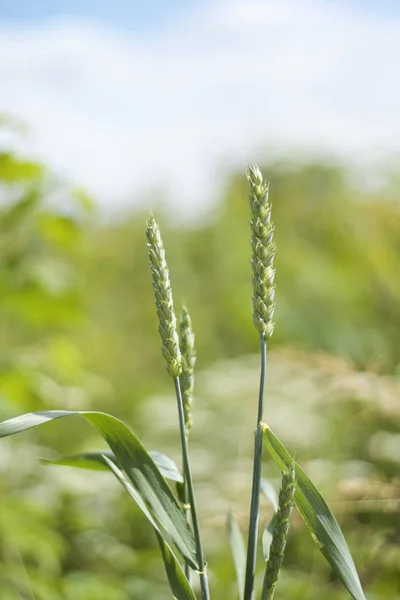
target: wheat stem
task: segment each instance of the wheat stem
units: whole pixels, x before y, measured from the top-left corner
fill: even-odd
[[[266,372],[267,346],[264,334],[260,333],[261,367],[257,420],[257,427],[255,432],[253,474],[250,513],[247,554],[244,596],[244,600],[251,600],[253,595],[258,534],[260,494],[262,450],[263,444],[263,431],[261,425],[263,417],[264,392]]]
[[[165,256],[165,252],[159,228],[152,214],[148,218],[146,233],[149,261],[152,277],[156,308],[159,322],[159,331],[162,343],[162,353],[167,363],[168,373],[173,377],[177,400],[184,475],[184,495],[186,490],[191,509],[197,557],[203,600],[209,600],[208,583],[199,525],[195,501],[188,450],[187,436],[188,426],[186,421],[184,403],[180,383],[180,376],[182,372],[182,358],[177,330],[173,299],[168,267]],[[193,335],[187,334],[184,340],[184,347],[190,346],[194,341]],[[194,355],[189,362],[190,366],[194,366]],[[187,313],[185,321],[185,326],[190,319]],[[189,390],[190,394],[193,386]]]
[[[268,186],[257,166],[253,164],[250,168],[247,176],[250,188],[249,202],[251,214],[250,226],[252,234],[251,239],[252,255],[251,259],[253,294],[253,322],[260,335],[261,365],[260,383],[254,449],[253,473],[248,540],[244,600],[251,600],[254,593],[254,584],[258,534],[262,449],[262,429],[260,424],[263,419],[264,393],[266,370],[267,341],[272,335],[274,327],[273,321],[275,288],[275,272],[273,264],[275,254],[274,231],[274,226],[271,219],[271,209]]]
[[[182,371],[180,377],[180,381],[183,403],[185,426],[187,440],[189,440],[189,435],[192,424],[192,412],[194,385],[194,370],[196,359],[195,345],[194,347],[195,337],[192,328],[191,320],[189,312],[186,306],[183,306],[180,317],[179,326],[180,347],[182,363]],[[191,509],[189,501],[188,487],[185,477],[184,480],[183,497],[186,508],[187,521],[191,523]],[[185,574],[190,584],[191,581],[191,569],[189,564],[185,561]]]
[[[202,542],[195,498],[189,458],[188,446],[185,423],[183,401],[179,377],[175,377],[174,380],[178,409],[179,423],[182,451],[184,478],[187,486],[189,502],[191,507],[193,526],[196,548],[196,554],[199,567],[199,572],[202,600],[210,600],[207,572],[206,571],[206,563],[203,551]]]

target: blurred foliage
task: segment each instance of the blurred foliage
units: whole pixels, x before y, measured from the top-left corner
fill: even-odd
[[[270,182],[277,243],[276,329],[271,346],[279,351],[268,375],[274,404],[268,406],[272,420],[276,411],[278,434],[311,470],[320,464],[331,475],[326,490],[328,499],[337,500],[340,520],[372,600],[395,598],[400,595],[399,551],[400,531],[399,437],[400,291],[400,188],[393,181],[378,191],[355,185],[343,167],[326,164],[295,165],[284,161],[264,168]],[[148,448],[167,451],[179,460],[173,400],[165,395],[169,382],[160,353],[144,235],[146,214],[139,209],[121,222],[104,223],[98,217],[91,199],[82,191],[59,182],[45,167],[17,155],[10,147],[0,152],[0,419],[30,410],[95,407],[129,420]],[[42,467],[36,459],[103,447],[86,425],[57,423],[13,440],[1,440],[0,457],[0,596],[6,600],[83,600],[162,599],[168,595],[164,574],[150,529],[106,475]],[[234,599],[234,574],[224,530],[224,514],[231,502],[245,528],[254,407],[248,399],[256,394],[257,368],[243,356],[257,353],[258,339],[251,320],[247,183],[243,174],[233,174],[208,220],[185,226],[175,224],[173,215],[157,211],[168,255],[177,310],[183,298],[189,305],[195,326],[199,376],[199,395],[194,414],[193,455],[203,509],[213,592]],[[345,597],[298,521],[292,530],[280,592],[282,597],[313,599],[341,600]],[[330,354],[345,359],[345,368],[332,373]],[[323,366],[315,366],[315,352],[321,353]],[[313,393],[313,412],[306,412]],[[287,347],[297,347],[296,352],[285,354]],[[303,427],[302,440],[295,432]]]

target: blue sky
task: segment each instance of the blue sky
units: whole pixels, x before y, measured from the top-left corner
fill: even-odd
[[[0,0],[0,19],[11,22],[29,22],[62,17],[76,18],[76,17],[94,20],[99,20],[114,28],[131,31],[140,31],[155,28],[182,12],[189,9],[196,3],[192,0],[48,0]]]
[[[0,0],[0,113],[9,113],[24,120],[30,126],[30,135],[19,141],[20,149],[43,160],[61,175],[90,189],[105,207],[139,204],[151,189],[161,189],[178,208],[190,212],[202,210],[217,191],[231,165],[243,169],[249,164],[288,153],[295,157],[335,155],[355,164],[394,160],[400,153],[400,82],[397,76],[400,51],[400,0],[144,0],[138,1],[84,0]]]
[[[197,5],[210,0],[73,0],[0,0],[0,20],[22,22],[64,17],[74,17],[94,19],[103,21],[112,27],[131,30],[143,30],[152,28],[171,19]],[[400,10],[400,0],[324,0],[333,4],[345,3],[363,12],[369,12],[377,16],[382,15],[398,14]]]

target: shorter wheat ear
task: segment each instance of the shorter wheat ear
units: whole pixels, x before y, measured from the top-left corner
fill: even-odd
[[[180,346],[182,365],[182,371],[180,377],[180,381],[183,399],[185,422],[186,432],[188,436],[193,423],[192,418],[192,413],[194,386],[194,369],[196,361],[195,342],[195,337],[193,332],[191,320],[189,312],[186,306],[183,306],[180,317],[179,327],[180,339]]]
[[[275,590],[283,560],[286,544],[288,531],[290,523],[290,518],[294,502],[295,484],[295,468],[293,463],[283,475],[281,487],[279,495],[279,505],[269,555],[265,572],[262,595],[260,600],[273,600]]]

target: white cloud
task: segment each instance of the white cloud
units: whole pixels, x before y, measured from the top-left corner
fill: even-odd
[[[219,164],[239,164],[243,166],[254,160],[262,162],[266,147],[280,150],[293,146],[331,149],[352,156],[377,156],[400,151],[400,82],[397,76],[397,58],[400,54],[400,18],[373,15],[355,9],[354,5],[326,0],[217,0],[203,4],[164,29],[133,36],[114,32],[95,22],[59,21],[43,25],[0,28],[0,55],[1,109],[24,118],[33,128],[25,147],[48,162],[55,169],[92,190],[106,206],[138,202],[145,189],[163,184],[178,206],[189,210],[200,207],[211,195],[222,178],[215,175]]]

